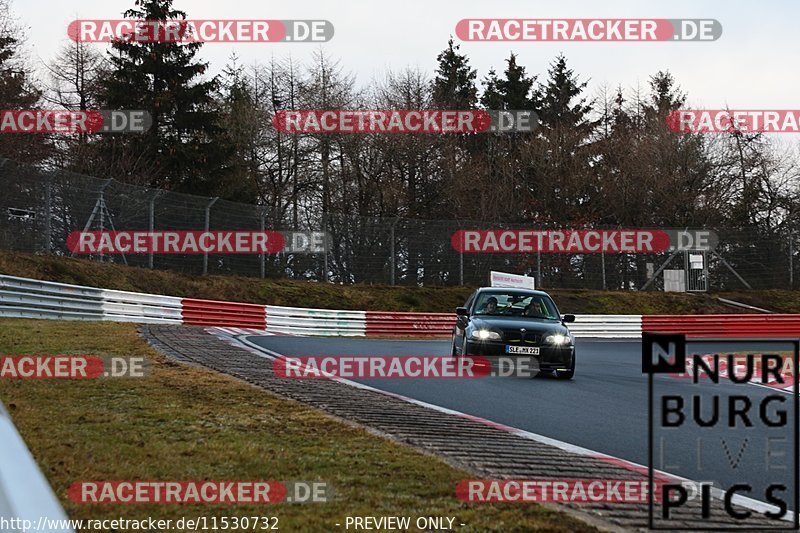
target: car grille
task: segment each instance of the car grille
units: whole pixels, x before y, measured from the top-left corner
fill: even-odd
[[[503,340],[510,343],[514,343],[535,344],[535,345],[542,344],[543,340],[543,335],[528,331],[524,333],[520,332],[518,328],[512,330],[502,330]]]

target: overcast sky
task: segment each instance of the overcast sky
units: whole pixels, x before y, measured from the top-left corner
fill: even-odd
[[[723,36],[715,42],[594,43],[588,42],[562,43],[529,42],[525,43],[461,43],[481,80],[492,65],[500,72],[510,51],[516,52],[529,73],[542,74],[557,53],[565,53],[572,68],[584,79],[590,79],[589,92],[593,95],[601,85],[645,86],[649,75],[659,70],[671,71],[695,108],[797,109],[800,72],[798,67],[800,3],[790,0],[768,2],[680,0],[660,1],[542,1],[508,0],[447,2],[432,0],[405,0],[393,2],[370,0],[313,0],[270,2],[250,0],[176,0],[174,5],[193,19],[327,19],[333,23],[336,35],[326,44],[244,43],[233,44],[209,43],[202,48],[201,57],[211,63],[212,73],[220,71],[234,50],[245,64],[289,55],[306,62],[320,45],[363,85],[388,71],[412,66],[432,75],[436,56],[443,48],[461,18],[713,18],[722,22]],[[133,5],[133,0],[12,0],[12,9],[27,29],[28,47],[34,60],[49,61],[66,39],[66,27],[73,19],[115,19]]]

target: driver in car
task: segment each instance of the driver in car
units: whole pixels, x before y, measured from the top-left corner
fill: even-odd
[[[498,301],[496,297],[492,296],[487,301],[483,311],[484,314],[490,314],[490,315],[498,313]]]

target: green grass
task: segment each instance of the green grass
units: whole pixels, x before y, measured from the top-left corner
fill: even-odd
[[[720,293],[719,296],[725,298],[773,311],[781,313],[800,313],[800,293],[796,290],[786,290],[773,289],[769,290],[749,291],[743,291]]]
[[[0,355],[87,354],[101,356],[146,357],[151,371],[147,378],[84,380],[0,380],[0,397],[71,519],[127,519],[267,515],[278,516],[283,531],[330,531],[347,516],[455,516],[463,531],[594,531],[591,527],[566,515],[534,504],[464,504],[455,498],[456,482],[472,476],[411,448],[376,437],[366,431],[335,420],[295,402],[279,398],[243,382],[207,370],[172,362],[151,348],[130,324],[0,319]],[[280,504],[275,506],[113,505],[79,505],[66,499],[67,488],[74,482],[84,480],[236,480],[327,481],[334,490],[334,501],[320,504]]]
[[[435,312],[453,312],[454,308],[463,304],[475,287],[420,287],[373,285],[341,285],[311,282],[227,276],[193,276],[170,272],[62,257],[43,256],[14,252],[0,252],[0,273],[17,276],[106,288],[177,296],[279,305],[335,309]],[[694,314],[744,312],[721,304],[712,296],[656,292],[545,289],[553,295],[562,312],[581,314]]]

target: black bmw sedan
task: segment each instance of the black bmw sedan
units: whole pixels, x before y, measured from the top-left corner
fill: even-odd
[[[501,356],[511,358],[521,356],[534,357],[540,372],[554,372],[559,379],[571,379],[575,371],[575,353],[574,338],[565,324],[575,320],[575,315],[561,315],[551,297],[545,292],[527,289],[484,287],[473,293],[463,307],[456,308],[457,322],[453,332],[452,356],[456,357],[463,356]]]

